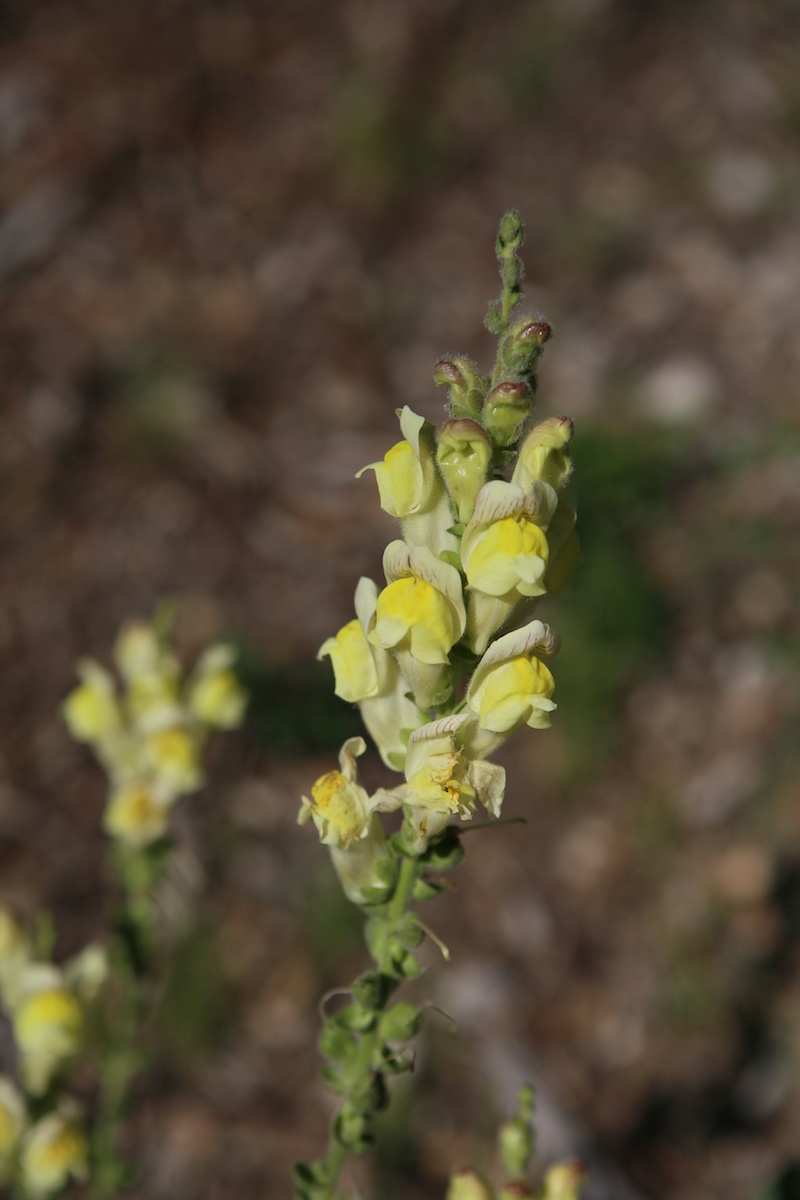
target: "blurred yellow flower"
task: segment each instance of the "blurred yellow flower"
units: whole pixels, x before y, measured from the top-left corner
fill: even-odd
[[[79,1002],[66,985],[62,975],[56,968],[43,964],[36,964],[29,969],[29,985],[12,1012],[13,1029],[20,1056],[20,1070],[25,1085],[32,1094],[39,1095],[46,1090],[54,1074],[78,1049],[83,1029],[83,1014]]]
[[[247,694],[240,684],[231,666],[235,658],[235,651],[229,645],[215,645],[204,651],[193,672],[188,691],[188,705],[191,712],[202,724],[221,729],[233,729],[241,724],[247,703]]]
[[[122,720],[116,697],[113,678],[102,667],[90,660],[83,660],[78,666],[83,682],[68,695],[62,706],[62,712],[71,735],[76,741],[94,743],[104,740],[119,733],[122,727]]]
[[[61,1190],[71,1178],[81,1182],[88,1176],[88,1148],[86,1138],[80,1126],[76,1109],[65,1104],[60,1111],[47,1115],[29,1130],[23,1141],[21,1157],[21,1172],[26,1194],[35,1200]]]
[[[152,782],[141,779],[119,784],[112,790],[104,815],[104,827],[108,833],[133,848],[140,849],[165,836],[172,799],[157,790]]]

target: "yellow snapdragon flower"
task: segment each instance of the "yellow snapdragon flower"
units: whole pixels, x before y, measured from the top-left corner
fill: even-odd
[[[78,742],[98,743],[117,736],[122,728],[122,718],[117,700],[113,678],[99,664],[87,659],[78,663],[78,670],[82,680],[81,684],[67,695],[62,707],[62,712],[72,737]]]
[[[381,507],[392,516],[402,519],[417,513],[437,501],[441,484],[436,471],[433,455],[433,426],[422,417],[412,411],[407,405],[398,411],[404,439],[390,448],[383,460],[367,465],[356,474],[358,479],[365,471],[374,470],[379,492]]]
[[[548,560],[548,545],[545,531],[557,506],[557,498],[554,490],[544,483],[527,493],[514,485],[497,480],[484,485],[479,494],[472,520],[463,534],[462,557],[469,586],[491,596],[505,597],[513,593],[513,598],[538,596],[544,593],[543,579]]]
[[[330,657],[335,675],[335,691],[342,699],[358,703],[361,715],[386,765],[396,770],[402,770],[406,751],[401,731],[416,727],[421,717],[416,704],[408,698],[409,684],[403,677],[394,654],[370,642],[368,636],[376,621],[378,588],[371,579],[362,576],[356,589],[355,597],[356,619],[344,626],[335,637],[328,638],[318,652],[318,658]]]
[[[551,698],[556,685],[551,672],[542,660],[551,657],[557,650],[557,639],[548,626],[537,620],[496,640],[485,653],[475,670],[467,692],[467,703],[477,716],[482,729],[507,736],[522,724],[539,729],[550,727],[550,712],[557,707]]]
[[[501,480],[493,480],[483,486],[478,496],[473,516],[463,534],[461,556],[470,589],[468,630],[470,647],[477,653],[483,653],[495,633],[509,617],[520,601],[544,595],[549,548],[546,532],[559,504],[557,494],[549,484],[537,481],[527,490]]]
[[[148,765],[165,792],[178,796],[197,789],[202,785],[203,779],[197,740],[187,728],[182,726],[174,726],[153,732],[144,739],[142,762]]]
[[[21,1156],[21,1172],[26,1194],[35,1200],[60,1191],[70,1179],[84,1181],[88,1176],[88,1144],[80,1124],[77,1107],[65,1102],[58,1111],[47,1115],[30,1129],[23,1140]]]
[[[55,1074],[78,1050],[83,1031],[83,1015],[81,1005],[67,984],[62,972],[49,964],[37,963],[29,966],[21,980],[20,991],[11,1013],[14,1034],[19,1052],[21,1074],[26,1087],[33,1095],[40,1095],[46,1090]]]
[[[189,709],[193,716],[205,725],[221,729],[234,729],[241,724],[247,704],[247,695],[231,667],[236,657],[233,647],[226,645],[215,645],[207,649],[201,656],[193,672],[189,683],[187,701]]]
[[[375,899],[371,894],[385,886],[386,880],[380,869],[386,857],[386,843],[383,828],[376,815],[377,811],[392,811],[402,804],[401,795],[381,789],[371,797],[357,782],[356,758],[365,752],[366,744],[363,738],[351,738],[344,743],[339,756],[339,770],[328,772],[313,784],[311,799],[304,796],[298,818],[299,824],[312,819],[320,835],[320,841],[330,847],[332,860],[346,895],[357,904]]]
[[[152,778],[142,777],[122,782],[113,787],[104,814],[103,823],[107,833],[133,848],[140,849],[166,835],[170,810],[176,797],[174,793],[165,792],[157,787]]]
[[[330,657],[335,677],[335,694],[344,700],[355,703],[375,694],[378,689],[378,675],[373,650],[359,620],[354,618],[334,636],[327,639],[320,648],[317,658]]]
[[[391,447],[382,461],[370,464],[357,473],[358,478],[367,470],[375,471],[381,506],[384,510],[401,521],[404,537],[409,544],[429,547],[436,553],[443,549],[454,549],[456,542],[449,529],[453,522],[448,494],[436,466],[434,426],[405,405],[398,413],[404,439]]]
[[[324,844],[346,848],[354,841],[366,836],[371,815],[370,799],[365,789],[357,783],[356,757],[364,753],[366,744],[363,738],[352,738],[345,741],[339,756],[340,769],[328,772],[319,778],[312,788],[312,798],[302,797],[302,804],[298,819],[301,824],[312,817]]]
[[[378,595],[375,626],[367,638],[372,644],[387,649],[404,650],[420,662],[429,665],[443,665],[449,662],[449,652],[464,632],[466,620],[460,575],[455,567],[438,559],[429,550],[422,548],[412,549],[399,540],[389,544],[384,554],[384,566],[388,586]]]
[[[414,731],[410,736],[405,770],[407,783],[404,793],[404,802],[414,808],[421,808],[470,819],[479,800],[493,816],[499,815],[505,786],[505,771],[500,767],[472,756],[470,742],[474,718],[462,713],[427,724]]]

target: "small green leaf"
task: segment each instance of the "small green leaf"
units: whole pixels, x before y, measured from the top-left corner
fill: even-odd
[[[485,326],[490,333],[494,335],[498,335],[502,332],[503,326],[502,318],[494,301],[489,306],[484,322]]]

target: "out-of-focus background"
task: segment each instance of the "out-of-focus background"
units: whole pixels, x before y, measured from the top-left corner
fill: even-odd
[[[112,902],[99,825],[105,782],[87,754],[69,742],[58,711],[80,653],[107,657],[118,624],[169,595],[179,601],[178,638],[188,659],[210,635],[236,637],[254,697],[248,728],[213,754],[210,788],[181,807],[182,870],[172,896],[176,910],[199,891],[201,918],[182,933],[156,1057],[127,1136],[151,1200],[288,1195],[288,1163],[319,1151],[331,1105],[316,1080],[317,996],[353,977],[364,961],[359,936],[312,831],[294,826],[299,794],[325,769],[358,717],[332,696],[329,666],[312,661],[320,642],[349,618],[357,576],[375,576],[393,524],[377,507],[373,477],[352,478],[398,438],[394,409],[406,403],[436,422],[443,414],[431,367],[446,352],[467,352],[487,368],[493,347],[480,322],[499,286],[492,245],[501,212],[516,205],[527,223],[528,304],[554,325],[541,374],[539,412],[573,415],[585,559],[570,597],[547,611],[563,638],[554,729],[520,734],[508,754],[507,813],[528,823],[471,837],[451,893],[425,914],[453,951],[446,970],[433,959],[423,987],[458,1023],[430,1014],[411,1100],[404,1090],[383,1131],[381,1154],[355,1174],[366,1193],[388,1200],[441,1198],[449,1166],[486,1159],[492,1126],[528,1074],[539,1085],[543,1153],[576,1150],[592,1165],[595,1195],[673,1200],[787,1200],[800,1194],[800,767],[797,590],[800,561],[800,9],[794,0],[553,0],[537,3],[185,0],[7,0],[0,13],[0,368],[0,646],[0,894],[24,913],[52,909],[63,955],[98,933]]]

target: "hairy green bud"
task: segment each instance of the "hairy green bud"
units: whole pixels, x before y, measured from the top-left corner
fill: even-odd
[[[492,455],[492,444],[484,429],[473,420],[464,418],[448,421],[438,430],[437,462],[450,496],[456,507],[459,519],[465,525],[473,514],[478,493],[485,482]]]

